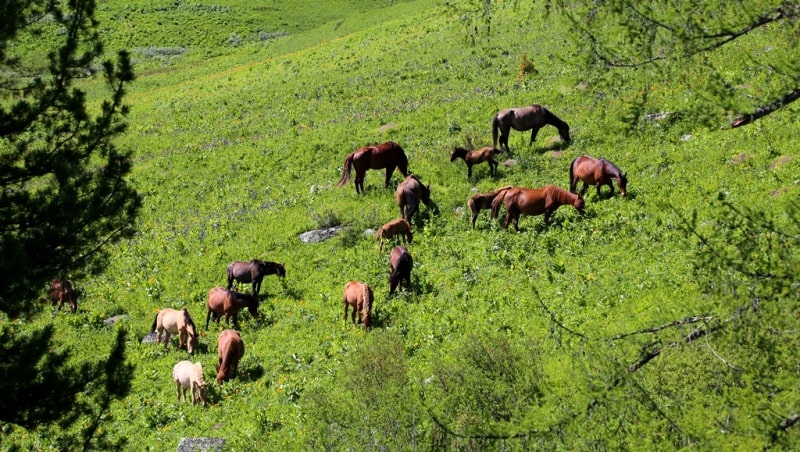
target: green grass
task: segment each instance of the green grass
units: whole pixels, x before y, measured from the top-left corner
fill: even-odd
[[[114,332],[101,321],[117,312],[130,315],[128,353],[137,370],[130,396],[114,405],[104,427],[136,449],[174,448],[184,436],[225,436],[231,449],[298,449],[333,444],[338,448],[371,446],[319,437],[315,401],[334,399],[351,378],[342,372],[383,341],[401,341],[409,401],[449,362],[470,356],[472,336],[502,337],[534,348],[544,398],[511,418],[518,429],[546,429],[569,413],[584,412],[591,398],[602,398],[609,422],[581,417],[586,427],[567,423],[562,439],[509,443],[510,448],[677,448],[672,432],[701,446],[759,447],[765,438],[755,422],[727,438],[715,426],[721,414],[697,401],[728,368],[699,344],[677,344],[696,324],[616,341],[613,337],[697,315],[728,316],[732,307],[702,293],[692,272],[696,246],[679,226],[696,212],[702,228],[713,231],[719,192],[736,203],[779,213],[798,195],[795,110],[781,112],[738,131],[699,130],[685,124],[643,123],[635,135],[624,135],[620,121],[635,93],[623,90],[599,101],[583,89],[563,23],[537,21],[538,5],[526,20],[515,7],[498,3],[491,34],[471,45],[466,30],[453,12],[435,1],[303,4],[299,2],[272,2],[262,9],[230,1],[207,5],[181,2],[103,3],[100,17],[109,34],[109,49],[186,49],[166,59],[138,50],[139,78],[129,89],[130,127],[118,144],[136,150],[132,179],[145,198],[135,239],[113,246],[111,264],[102,278],[76,282],[83,292],[78,316],[43,314],[23,322],[57,324],[59,343],[76,349],[76,360],[106,349]],[[205,409],[176,403],[170,368],[187,353],[140,343],[159,308],[187,306],[198,324],[205,324],[205,294],[224,281],[228,262],[253,257],[286,263],[287,279],[266,278],[259,322],[243,313],[241,333],[247,347],[240,379],[210,390],[211,405]],[[405,147],[412,171],[430,185],[438,214],[421,206],[421,221],[415,219],[413,292],[388,298],[388,256],[366,232],[397,216],[393,190],[382,188],[382,172],[368,171],[365,194],[357,196],[353,187],[336,188],[345,155],[360,146],[391,139]],[[630,196],[606,199],[589,190],[585,218],[563,206],[546,229],[540,217],[522,217],[522,233],[506,231],[484,211],[471,231],[466,198],[502,185],[567,187],[568,164],[581,153],[606,157],[628,172]],[[490,177],[486,166],[477,166],[470,184],[462,161],[448,162],[452,145],[491,146],[490,118],[499,108],[543,103],[572,126],[573,144],[563,149],[550,142],[556,131],[545,127],[531,148],[528,133],[512,132],[510,143],[516,162]],[[368,282],[375,292],[375,328],[368,333],[342,321],[341,289],[350,278]],[[650,390],[664,416],[637,402],[640,393],[604,392],[652,340],[664,344],[665,352],[635,374],[636,387]],[[346,230],[336,238],[317,244],[302,244],[297,235],[320,226],[334,216]],[[212,382],[219,326],[202,329],[200,360]],[[20,445],[45,449],[52,440],[14,429],[9,438]],[[414,406],[421,437],[429,440],[435,427],[421,404]],[[426,401],[455,427],[472,428],[468,420],[449,416],[440,400]],[[685,98],[664,96],[661,112],[680,110]],[[92,96],[100,93],[101,83],[85,84]],[[525,58],[537,71],[519,74]],[[797,401],[796,390],[790,390],[784,408]],[[286,34],[261,40],[257,33]],[[486,428],[509,428],[498,421]]]

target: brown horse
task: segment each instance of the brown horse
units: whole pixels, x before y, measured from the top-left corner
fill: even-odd
[[[51,282],[50,291],[50,297],[53,304],[58,303],[58,310],[61,310],[65,301],[69,304],[71,313],[75,313],[77,310],[77,295],[71,282],[66,279],[55,279]]]
[[[254,259],[248,262],[244,261],[234,261],[229,264],[226,270],[228,283],[227,288],[229,291],[234,285],[234,280],[238,283],[252,283],[252,295],[258,296],[264,276],[275,274],[282,278],[286,275],[285,268],[282,264],[275,262],[267,262]]]
[[[350,280],[344,287],[343,295],[344,315],[344,320],[347,321],[348,308],[352,305],[352,312],[351,316],[353,324],[359,323],[363,323],[365,332],[369,329],[373,301],[374,297],[371,289],[368,284],[353,280]],[[356,319],[357,313],[360,314],[357,321]]]
[[[206,331],[208,328],[209,319],[213,317],[214,322],[219,322],[222,315],[225,315],[226,324],[230,324],[230,318],[233,317],[234,328],[239,329],[238,320],[238,314],[240,310],[246,307],[251,315],[255,318],[259,318],[258,311],[258,300],[255,296],[225,289],[221,287],[215,287],[209,291],[207,303]]]
[[[410,281],[413,264],[413,260],[410,254],[406,248],[401,246],[395,246],[391,251],[389,263],[390,263],[390,271],[389,280],[390,288],[389,295],[393,294],[398,286],[405,280],[406,291],[411,291]]]
[[[556,186],[549,185],[544,187],[536,189],[526,189],[522,188],[509,190],[504,198],[506,210],[506,215],[504,226],[507,230],[509,221],[513,221],[515,229],[519,232],[518,223],[520,214],[533,215],[545,214],[545,226],[549,223],[550,216],[562,205],[567,204],[572,205],[581,213],[583,213],[584,207],[584,201],[582,197]]]
[[[603,158],[596,159],[587,155],[576,157],[571,163],[569,172],[570,182],[570,192],[576,193],[578,180],[583,181],[583,186],[580,193],[583,196],[590,185],[596,186],[598,198],[600,195],[600,190],[603,185],[608,185],[611,191],[611,197],[614,193],[612,181],[616,181],[622,196],[626,196],[627,179],[626,174],[611,162]]]
[[[410,222],[413,216],[417,211],[421,200],[426,206],[430,207],[431,202],[430,197],[430,186],[423,185],[419,179],[414,174],[409,174],[398,186],[396,190],[396,200],[400,210],[400,216]]]
[[[510,195],[521,189],[518,187],[508,186],[497,190],[497,193],[494,198],[491,202],[491,211],[490,216],[494,219],[499,217],[500,209],[505,203],[505,198]]]
[[[355,185],[357,194],[364,191],[364,180],[367,169],[386,169],[385,182],[385,187],[389,186],[392,173],[397,167],[404,177],[408,175],[408,161],[404,151],[396,142],[389,141],[382,144],[363,147],[347,155],[344,162],[343,174],[337,186],[342,186],[348,182],[350,177],[351,166],[355,168],[356,172]]]
[[[530,105],[532,106],[506,109],[502,110],[495,115],[492,121],[492,125],[493,147],[497,148],[498,134],[498,128],[500,133],[499,141],[501,149],[505,144],[505,150],[511,153],[508,144],[509,135],[512,128],[518,131],[524,131],[531,130],[531,137],[529,146],[534,142],[539,130],[546,125],[552,125],[556,127],[562,139],[567,143],[571,141],[569,125],[551,112],[546,108],[540,105]]]
[[[490,147],[486,147],[471,151],[461,147],[454,147],[451,153],[450,161],[453,162],[457,158],[463,159],[467,165],[468,169],[468,180],[471,180],[472,174],[472,167],[483,162],[487,162],[490,167],[490,175],[494,177],[498,162],[493,158],[503,151]]]
[[[218,364],[218,371],[216,379],[220,385],[232,378],[236,378],[238,371],[238,365],[240,360],[243,356],[245,351],[244,343],[238,332],[234,330],[229,329],[221,332],[218,340],[217,347],[219,359]]]
[[[198,339],[195,325],[187,309],[175,310],[176,309],[164,308],[157,314],[151,327],[151,333],[157,332],[156,338],[158,343],[162,342],[162,333],[164,333],[163,340],[165,349],[167,348],[171,335],[177,334],[179,338],[178,348],[186,348],[191,355],[198,344]]]
[[[470,209],[472,214],[471,219],[472,227],[474,230],[476,220],[480,211],[484,209],[491,209],[492,205],[492,202],[498,194],[512,188],[511,185],[496,189],[488,193],[479,193],[472,196],[468,199],[467,204]]]
[[[400,218],[388,222],[379,228],[376,234],[376,240],[380,241],[380,245],[379,252],[382,252],[383,241],[380,239],[385,239],[389,240],[398,235],[403,236],[403,243],[412,243],[413,235],[410,224],[407,220]]]

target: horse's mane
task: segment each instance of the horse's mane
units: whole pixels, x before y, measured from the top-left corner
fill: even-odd
[[[568,124],[553,113],[548,109],[544,107],[541,107],[544,113],[545,117],[545,122],[554,126],[560,129],[564,127],[569,128]]]
[[[365,284],[362,284],[362,312],[371,312],[371,304],[373,297],[372,291],[369,285]]]
[[[193,367],[194,378],[196,382],[201,384],[201,386],[205,384],[204,379],[202,365],[201,363],[195,363],[194,362]]]
[[[188,326],[186,327],[191,327],[193,331],[193,334],[197,329],[187,309],[183,308],[184,323]]]

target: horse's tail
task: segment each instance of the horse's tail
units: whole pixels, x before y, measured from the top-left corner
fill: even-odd
[[[408,213],[406,220],[410,220],[414,213],[418,210],[420,201],[416,195],[410,191],[404,191],[403,195],[405,202],[405,212]]]
[[[497,149],[498,131],[499,126],[499,122],[498,115],[493,116],[492,125],[492,130],[493,148]]]
[[[492,201],[491,206],[491,218],[497,218],[499,214],[500,207],[503,203],[505,198],[506,193],[509,189],[500,190]]]
[[[344,185],[348,182],[350,177],[351,167],[353,164],[353,160],[355,152],[351,152],[353,153],[348,154],[346,158],[345,157],[343,172],[340,180],[337,184],[337,187],[340,187]]]
[[[157,313],[154,319],[153,323],[151,327],[150,332],[151,333],[156,331],[158,317],[158,313]]]
[[[579,157],[576,157],[571,163],[569,169],[569,181],[570,191],[571,193],[575,193],[576,188],[577,184],[577,181],[575,181],[575,170],[574,168],[577,161]]]

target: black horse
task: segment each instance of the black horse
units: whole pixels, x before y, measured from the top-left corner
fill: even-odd
[[[286,276],[284,265],[276,262],[263,261],[255,259],[248,262],[244,261],[235,261],[230,263],[227,268],[227,278],[228,282],[227,289],[230,290],[234,285],[234,280],[238,283],[252,283],[252,295],[257,296],[260,290],[261,284],[264,276],[275,274],[282,278]]]

